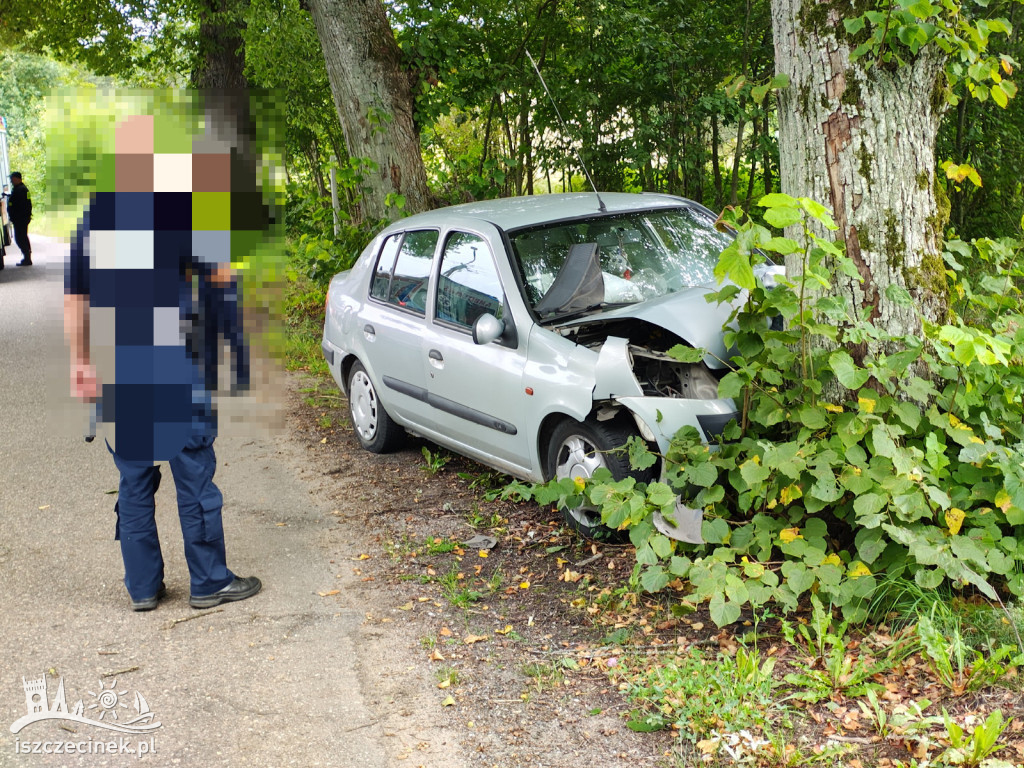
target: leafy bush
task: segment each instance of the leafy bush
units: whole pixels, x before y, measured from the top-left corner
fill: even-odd
[[[711,617],[719,626],[737,620],[743,607],[773,602],[790,611],[809,593],[842,609],[846,620],[862,621],[880,576],[912,578],[922,589],[969,587],[996,601],[1002,592],[1024,595],[1024,378],[1021,244],[1010,240],[947,243],[945,278],[951,300],[946,324],[924,324],[924,338],[892,335],[851,312],[847,301],[831,293],[831,276],[839,271],[857,278],[857,269],[836,245],[815,232],[836,229],[826,209],[812,201],[773,193],[759,201],[771,226],[803,225],[803,246],[750,221],[738,227],[737,239],[722,255],[715,275],[726,284],[710,301],[742,300],[727,326],[726,343],[735,350],[718,392],[739,402],[743,416],[724,431],[722,444],[708,447],[694,428],[680,429],[662,460],[664,481],[647,485],[596,475],[587,484],[569,479],[532,490],[538,501],[577,504],[586,496],[612,528],[629,529],[647,590],[660,589],[676,576],[690,581],[689,599],[710,602]],[[659,534],[650,520],[657,510],[670,511],[677,492],[688,506],[704,509],[703,546],[684,544]],[[802,258],[802,275],[768,289],[754,273],[765,252]],[[644,444],[635,438],[629,449],[634,463],[654,463]],[[889,286],[887,299],[910,308],[914,300],[904,288]],[[677,347],[672,353],[682,360],[698,359],[704,352]],[[781,314],[784,330],[772,330],[771,320]]]

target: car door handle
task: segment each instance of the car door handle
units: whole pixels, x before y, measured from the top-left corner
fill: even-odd
[[[428,353],[428,357],[430,361],[431,366],[436,369],[443,369],[444,365],[444,361],[443,356],[439,350],[435,349],[431,349]]]
[[[375,337],[375,328],[370,324],[365,324],[363,330],[364,334],[369,340],[373,340]]]

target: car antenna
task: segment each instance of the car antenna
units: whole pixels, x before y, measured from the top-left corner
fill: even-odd
[[[561,115],[557,105],[550,92],[535,60],[527,49],[525,51],[553,107],[564,134],[568,135],[569,133],[565,123]],[[591,175],[579,152],[573,146],[573,151],[585,174],[597,198],[600,212],[607,212],[606,207],[602,200]]]

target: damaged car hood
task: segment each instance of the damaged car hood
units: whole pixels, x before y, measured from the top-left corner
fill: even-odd
[[[717,290],[699,286],[684,289],[652,300],[601,311],[596,314],[549,326],[554,330],[561,332],[567,329],[585,329],[596,330],[601,326],[633,319],[657,326],[677,336],[695,348],[702,348],[706,350],[704,361],[709,368],[718,369],[725,367],[721,361],[728,359],[729,353],[724,344],[722,330],[734,308],[731,303],[708,303],[705,298]]]

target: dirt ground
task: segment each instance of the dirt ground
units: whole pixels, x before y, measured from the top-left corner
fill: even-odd
[[[343,398],[335,407],[311,407],[296,396],[289,421],[295,435],[307,443],[310,477],[319,476],[319,493],[331,499],[332,515],[324,540],[331,558],[360,549],[347,565],[362,586],[361,602],[369,606],[364,625],[367,640],[387,638],[386,646],[410,649],[407,654],[381,655],[376,696],[377,715],[405,744],[397,757],[410,765],[442,764],[455,745],[440,745],[416,739],[416,719],[430,717],[455,735],[466,766],[670,766],[671,733],[637,733],[627,728],[623,715],[630,707],[604,671],[617,660],[600,642],[612,628],[595,626],[576,600],[632,568],[632,555],[624,547],[596,546],[565,533],[559,517],[529,503],[485,502],[478,486],[487,479],[485,468],[455,455],[436,473],[428,472],[421,448],[437,452],[435,445],[412,438],[401,452],[380,457],[361,450],[347,423]],[[461,544],[480,534],[497,539],[490,550]],[[567,569],[571,580],[559,580]]]
[[[423,766],[653,766],[668,768],[705,764],[712,760],[676,731],[636,732],[626,726],[633,706],[618,688],[613,673],[623,653],[621,630],[630,629],[630,653],[662,654],[674,647],[736,648],[736,635],[750,631],[746,621],[719,632],[703,610],[680,619],[639,597],[636,610],[603,611],[601,596],[620,595],[636,560],[629,546],[584,541],[563,528],[560,514],[529,503],[484,500],[485,491],[507,481],[481,466],[412,437],[399,453],[381,456],[363,452],[349,428],[344,397],[328,383],[319,385],[323,395],[312,404],[296,394],[289,416],[294,435],[307,446],[310,478],[331,503],[332,517],[324,541],[336,567],[352,569],[368,609],[365,621],[366,638],[402,652],[380,655],[375,703],[377,717],[402,744],[396,759]],[[855,702],[841,699],[807,707],[792,736],[808,757],[826,747],[849,750],[845,757],[816,764],[891,767],[896,760],[908,761],[920,745],[878,738]],[[985,714],[998,707],[1014,721],[1009,732],[1017,758],[1023,759],[1024,701],[1017,692],[997,688],[952,699],[913,657],[893,676],[883,680],[886,701],[925,697],[954,715]],[[764,652],[775,657],[784,674],[791,648],[779,642],[778,622],[764,626]],[[427,733],[417,729],[429,717],[439,728]]]

